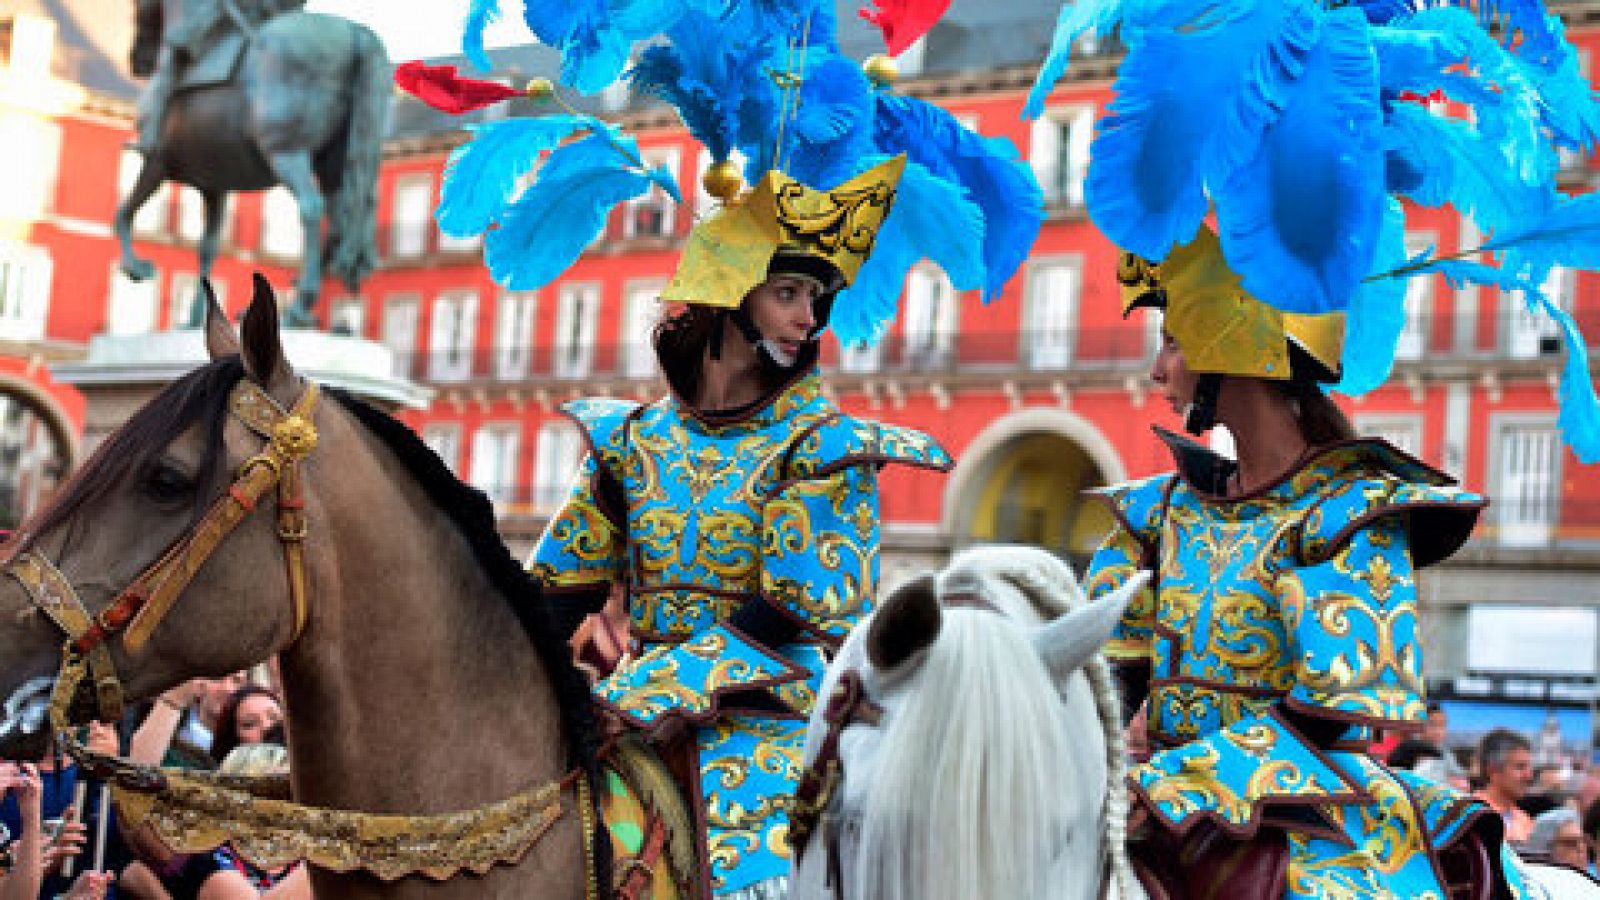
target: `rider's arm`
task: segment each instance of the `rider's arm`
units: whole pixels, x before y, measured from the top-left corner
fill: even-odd
[[[608,468],[600,465],[592,453],[583,463],[568,500],[548,524],[527,566],[540,584],[546,608],[558,633],[568,638],[587,615],[601,611],[614,583],[622,577],[625,558],[625,515],[621,488]]]
[[[1092,602],[1121,587],[1135,572],[1155,566],[1161,521],[1171,476],[1158,477],[1090,492],[1089,497],[1106,503],[1116,523],[1091,560],[1085,581],[1085,592]],[[1146,698],[1150,679],[1157,597],[1154,580],[1135,594],[1102,652],[1118,678],[1125,722],[1132,718]]]

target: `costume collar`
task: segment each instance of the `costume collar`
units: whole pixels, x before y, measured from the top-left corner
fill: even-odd
[[[1456,479],[1402,451],[1380,438],[1364,437],[1312,447],[1278,476],[1242,495],[1225,496],[1227,482],[1237,468],[1236,462],[1185,436],[1154,425],[1153,430],[1171,452],[1179,478],[1204,498],[1215,502],[1234,503],[1265,499],[1277,495],[1294,495],[1301,490],[1294,477],[1317,465],[1338,468],[1364,467],[1393,474],[1407,482],[1443,486],[1455,485]]]

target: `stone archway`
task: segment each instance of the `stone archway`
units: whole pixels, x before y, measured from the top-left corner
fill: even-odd
[[[76,465],[81,450],[79,437],[67,414],[54,399],[35,382],[0,371],[0,529],[11,529],[49,500],[58,485]]]
[[[1080,571],[1111,526],[1111,516],[1098,504],[1084,501],[1081,491],[1126,479],[1126,470],[1117,452],[1092,423],[1068,411],[1038,408],[1019,411],[993,422],[967,447],[946,486],[946,532],[956,547],[983,542],[1016,542],[1040,545],[1072,561]]]

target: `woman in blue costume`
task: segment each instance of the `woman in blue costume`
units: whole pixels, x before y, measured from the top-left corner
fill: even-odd
[[[1236,438],[1237,463],[1181,436],[1157,429],[1173,455],[1176,471],[1098,491],[1118,525],[1091,562],[1089,592],[1103,596],[1141,567],[1156,570],[1151,586],[1132,603],[1105,653],[1120,670],[1129,709],[1143,707],[1154,755],[1129,775],[1135,800],[1135,854],[1154,897],[1426,898],[1527,896],[1492,809],[1447,787],[1383,767],[1365,751],[1376,730],[1420,730],[1427,715],[1414,573],[1451,555],[1467,537],[1485,500],[1379,439],[1359,439],[1318,385],[1338,380],[1345,316],[1281,314],[1244,292],[1209,228],[1155,266],[1127,253],[1119,270],[1125,311],[1146,306],[1164,311],[1163,343],[1151,377],[1196,435],[1222,423]]]
[[[919,432],[846,416],[824,395],[816,368],[818,335],[825,328],[834,295],[855,277],[889,208],[905,161],[896,157],[828,191],[815,191],[773,170],[742,198],[696,228],[662,300],[683,305],[656,329],[656,348],[672,393],[651,404],[589,398],[562,407],[581,427],[590,449],[568,502],[550,522],[529,563],[559,619],[570,627],[602,605],[613,584],[625,587],[636,652],[594,688],[601,702],[620,722],[689,757],[706,873],[702,891],[720,897],[782,897],[789,865],[788,813],[801,764],[802,738],[829,655],[874,601],[879,546],[877,472],[886,462],[946,470],[951,461],[933,441]]]

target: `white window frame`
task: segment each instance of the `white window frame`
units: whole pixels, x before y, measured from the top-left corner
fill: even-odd
[[[1492,504],[1490,510],[1494,517],[1496,541],[1503,546],[1523,547],[1546,546],[1554,539],[1560,515],[1563,452],[1557,425],[1550,415],[1500,414],[1490,416],[1490,468]]]
[[[496,313],[494,357],[495,356],[495,377],[502,380],[514,380],[526,378],[530,372],[538,297],[535,292],[507,292],[500,295]]]
[[[118,263],[114,261],[110,267],[110,278],[107,296],[106,334],[123,336],[154,333],[158,326],[162,281],[159,271],[143,282],[133,281],[123,273]]]
[[[172,182],[168,181],[161,184],[134,216],[132,224],[134,236],[146,238],[166,236],[168,228],[168,220],[172,202]],[[136,150],[126,147],[120,156],[116,204],[118,208],[132,190],[144,163],[144,157]]]
[[[516,480],[520,455],[521,426],[514,422],[497,421],[484,423],[474,432],[470,458],[468,482],[486,494],[499,510],[514,503],[517,490]],[[487,454],[492,441],[502,442],[495,450],[493,460]]]
[[[383,301],[383,314],[380,333],[381,343],[389,349],[393,357],[394,373],[399,378],[411,378],[416,370],[415,361],[420,330],[421,296],[413,292],[387,295]]]
[[[330,305],[328,321],[330,332],[344,334],[358,338],[364,338],[366,334],[367,302],[363,296],[346,296],[336,298]]]
[[[1558,323],[1543,313],[1529,311],[1524,292],[1512,292],[1501,292],[1502,318],[1504,325],[1504,346],[1506,355],[1515,359],[1533,359],[1561,354],[1562,334]],[[1544,293],[1562,310],[1572,313],[1576,284],[1576,270],[1560,267],[1551,268],[1543,285]]]
[[[443,291],[433,300],[429,330],[429,379],[436,381],[463,381],[472,378],[474,365],[479,297],[477,292],[469,289]]]
[[[906,368],[919,370],[938,369],[947,366],[953,359],[959,325],[959,295],[944,272],[935,266],[925,264],[914,267],[908,274],[905,286],[902,318],[902,363]]]
[[[428,173],[409,173],[397,177],[394,182],[389,235],[389,258],[393,260],[415,261],[424,258],[429,252],[429,237],[435,229],[433,223],[433,176]]]
[[[1406,278],[1403,304],[1404,324],[1396,342],[1395,355],[1396,360],[1419,360],[1429,351],[1429,335],[1438,276],[1429,273]],[[1431,246],[1437,246],[1438,236],[1432,233],[1406,233],[1405,245],[1408,258],[1414,257]]]
[[[1424,421],[1422,416],[1402,413],[1369,413],[1353,415],[1351,423],[1359,435],[1384,439],[1394,447],[1418,459],[1423,459]]]
[[[658,279],[628,281],[624,288],[623,301],[623,315],[619,323],[618,345],[620,353],[618,361],[619,371],[625,378],[650,378],[655,372],[656,359],[651,338],[661,310],[659,296],[667,283]]]
[[[644,195],[629,200],[624,204],[622,239],[665,239],[675,235],[676,218],[676,205],[669,194],[659,185],[652,183]],[[641,150],[641,159],[648,170],[665,165],[672,180],[678,179],[681,168],[682,150],[677,146],[661,146]],[[651,209],[659,213],[659,227],[652,231],[642,233],[639,227],[641,216],[648,214]]]
[[[535,512],[548,514],[556,511],[565,501],[587,450],[584,440],[576,425],[564,419],[552,419],[542,424],[537,434],[532,491],[530,501]]]
[[[1077,333],[1083,288],[1084,259],[1080,254],[1033,259],[1027,266],[1025,278],[1024,358],[1029,369],[1055,371],[1069,368],[1077,353]],[[1067,297],[1059,297],[1062,284],[1055,278],[1059,275],[1067,275]]]
[[[421,436],[423,441],[440,459],[451,472],[459,476],[461,460],[461,443],[462,429],[459,423],[429,423],[422,428]]]
[[[31,222],[41,220],[54,206],[62,157],[62,128],[60,124],[42,116],[0,114],[0,147],[4,147],[7,168],[18,175],[10,180],[5,191],[0,191],[0,220]],[[23,20],[31,17],[19,16],[13,24],[19,28]]]
[[[20,82],[42,82],[51,80],[51,65],[57,38],[57,24],[52,18],[19,13],[12,19],[11,28],[8,65],[10,78]]]
[[[266,257],[283,260],[298,260],[302,254],[305,238],[298,206],[292,193],[281,184],[261,193],[261,231],[259,243],[259,252]]]
[[[0,240],[0,338],[19,341],[41,340],[45,335],[50,303],[53,275],[53,258],[47,248],[10,240]]]
[[[1029,162],[1042,189],[1046,206],[1082,208],[1085,201],[1085,183],[1088,171],[1095,124],[1096,108],[1093,104],[1070,104],[1050,107],[1031,125]]]
[[[170,277],[167,292],[167,320],[169,329],[196,329],[204,327],[204,307],[200,307],[198,320],[193,322],[185,321],[187,313],[191,311],[193,303],[199,295],[200,287],[198,274],[192,272],[174,272]],[[226,282],[213,281],[212,285],[219,304],[226,310]]]
[[[884,339],[874,341],[851,344],[839,341],[839,370],[844,373],[859,374],[870,374],[878,372],[882,368]]]
[[[560,285],[557,295],[556,329],[552,342],[552,374],[559,378],[586,378],[593,368],[596,331],[602,299],[601,284],[593,282],[573,282]]]

